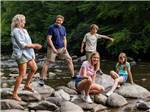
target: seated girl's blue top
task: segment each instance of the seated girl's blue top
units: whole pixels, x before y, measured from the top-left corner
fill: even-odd
[[[127,69],[130,68],[130,65],[127,61],[126,63],[126,70],[124,70],[124,64],[121,64],[119,69],[118,74],[121,76],[128,76],[128,74]],[[118,62],[116,65],[116,69],[117,71]]]

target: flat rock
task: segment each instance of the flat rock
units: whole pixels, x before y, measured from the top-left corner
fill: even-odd
[[[121,86],[119,90],[116,91],[117,93],[125,97],[130,98],[143,98],[150,97],[150,92],[146,89],[145,88],[140,86],[140,85],[135,84],[125,83],[125,84]]]
[[[18,109],[23,110],[24,108],[25,107],[21,106],[19,102],[15,100],[7,99],[3,99],[5,100],[1,100],[1,108],[2,110],[9,109]]]
[[[71,89],[65,86],[60,86],[56,88],[56,90],[63,89],[66,93],[71,94],[78,94],[76,93],[78,92],[73,89]]]
[[[47,101],[42,101],[38,103],[32,103],[28,105],[29,110],[45,110],[54,111],[58,109],[58,107],[54,104]]]
[[[120,107],[126,105],[128,103],[126,99],[122,96],[115,93],[114,93],[108,97],[107,100],[107,104],[112,107]]]
[[[68,100],[69,102],[70,98],[70,95],[67,93],[63,91],[65,90],[61,89],[57,91],[55,91],[54,96],[57,97],[62,98],[64,100]]]
[[[62,103],[60,109],[61,112],[84,112],[82,109],[82,108],[75,104],[68,101],[66,101]]]

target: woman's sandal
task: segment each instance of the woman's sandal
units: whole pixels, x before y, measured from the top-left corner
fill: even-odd
[[[24,87],[23,91],[24,90],[29,91],[31,92],[35,92],[34,91],[32,88],[28,87]]]

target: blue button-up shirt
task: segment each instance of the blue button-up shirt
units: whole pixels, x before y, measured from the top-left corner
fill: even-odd
[[[48,29],[48,35],[52,36],[52,41],[56,49],[63,48],[64,46],[64,39],[66,36],[66,32],[65,27],[61,25],[62,26],[60,26],[56,24],[52,24],[54,25],[50,25]]]
[[[35,58],[35,54],[33,48],[28,48],[24,47],[28,44],[31,44],[32,42],[30,37],[26,29],[14,28],[12,32],[11,33],[11,38],[13,46],[13,49],[12,58],[18,59],[22,57],[20,56],[24,56],[27,60],[31,60],[31,59]]]

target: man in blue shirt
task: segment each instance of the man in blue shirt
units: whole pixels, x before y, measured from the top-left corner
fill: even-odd
[[[72,59],[69,54],[67,50],[67,46],[66,31],[64,26],[62,26],[62,24],[64,21],[64,17],[60,15],[59,14],[56,18],[56,19],[55,23],[49,26],[47,39],[48,43],[47,56],[47,58],[43,66],[41,73],[41,79],[40,84],[43,85],[44,85],[44,81],[42,80],[46,79],[48,69],[48,65],[54,62],[55,62],[55,59],[57,55],[59,58],[66,59],[67,61],[68,66],[70,70],[72,77],[74,76],[74,68],[73,64]]]

